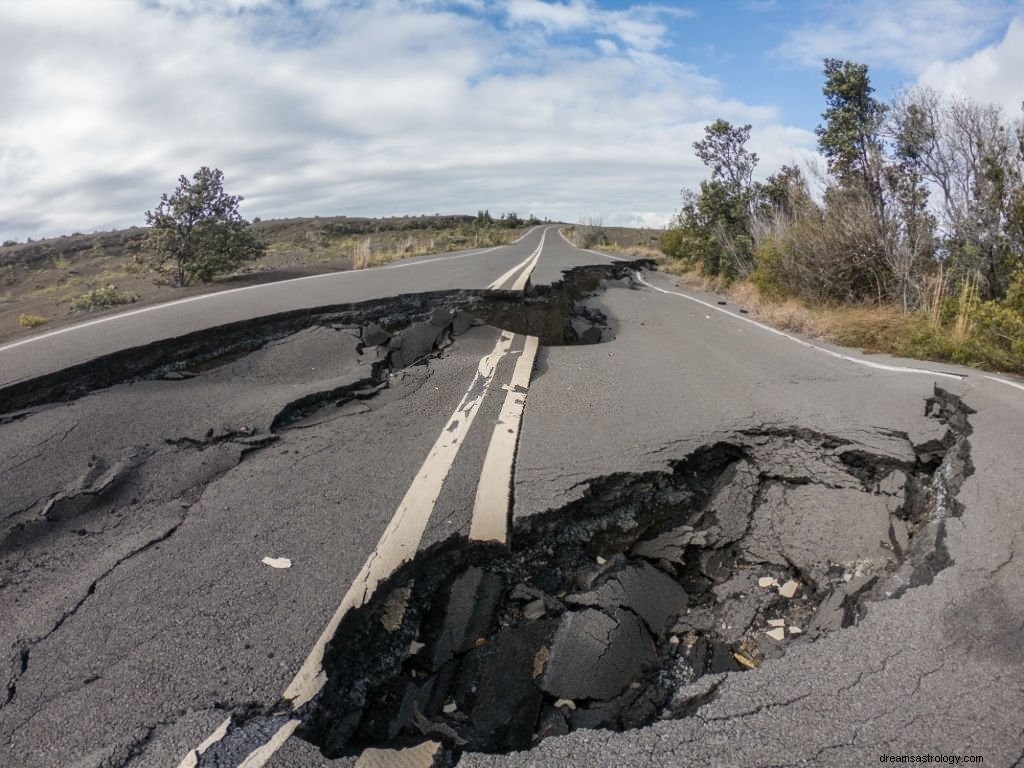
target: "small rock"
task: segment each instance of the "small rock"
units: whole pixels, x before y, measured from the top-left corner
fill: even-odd
[[[758,583],[759,588],[772,588],[779,586],[778,580],[773,577],[768,576],[764,576],[759,578]]]
[[[526,604],[523,609],[523,614],[525,619],[533,621],[542,618],[546,612],[545,600],[541,598]]]
[[[442,709],[443,713],[449,715],[454,713],[458,710],[458,706],[455,702],[451,702],[444,705]]]
[[[368,323],[362,330],[362,340],[365,345],[370,346],[377,346],[387,343],[391,338],[391,334],[388,333],[375,323]]]
[[[785,619],[771,619],[767,621],[769,626],[774,627],[785,627]]]
[[[292,563],[290,559],[282,557],[280,558],[273,558],[268,556],[262,559],[262,563],[276,569],[287,569],[291,567]]]
[[[540,677],[544,672],[550,657],[550,649],[545,645],[540,648],[534,656],[533,661],[533,678],[536,679]]]
[[[794,626],[790,626],[789,631],[791,635],[799,635],[803,633],[803,631],[800,627]]]
[[[766,636],[774,640],[779,641],[784,640],[785,636],[785,628],[776,628],[765,632]]]
[[[431,313],[430,322],[432,325],[443,328],[447,327],[453,321],[453,314],[451,310],[441,308],[437,308]]]
[[[555,701],[554,706],[556,708],[566,708],[570,710],[575,711],[577,707],[574,701],[566,698],[562,698]]]
[[[606,559],[600,556],[596,556],[596,563],[603,566],[607,563]]]
[[[417,641],[410,642],[409,651],[410,655],[415,655],[425,647],[424,643]]]
[[[680,638],[676,635],[672,635],[669,639],[669,643],[672,645],[679,645],[680,641]]]
[[[778,588],[779,595],[790,600],[795,596],[800,585],[796,580],[790,580]]]

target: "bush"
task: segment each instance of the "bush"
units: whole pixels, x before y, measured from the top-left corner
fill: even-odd
[[[110,285],[86,292],[72,299],[71,306],[73,310],[89,311],[117,306],[136,302],[139,298],[138,294],[117,291],[116,286]]]
[[[38,315],[26,314],[21,314],[19,317],[19,326],[26,328],[34,328],[47,322],[46,318]]]

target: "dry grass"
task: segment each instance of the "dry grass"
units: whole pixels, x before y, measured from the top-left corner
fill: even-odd
[[[813,307],[795,299],[779,301],[766,299],[752,282],[740,281],[727,284],[719,278],[708,278],[690,269],[680,275],[680,285],[705,292],[726,295],[737,305],[747,310],[751,317],[781,330],[845,346],[858,347],[867,352],[883,352],[904,353],[903,339],[920,327],[920,318],[906,314],[894,307],[862,306],[821,306]]]

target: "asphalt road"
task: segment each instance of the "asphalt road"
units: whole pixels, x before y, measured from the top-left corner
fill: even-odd
[[[748,766],[880,764],[881,755],[982,755],[986,765],[1024,765],[1024,564],[1020,435],[1024,433],[1024,388],[965,369],[861,354],[773,334],[715,297],[684,292],[663,274],[611,282],[588,304],[605,312],[611,329],[602,344],[540,347],[527,393],[513,383],[518,361],[528,356],[529,338],[488,326],[462,327],[448,317],[451,344],[423,364],[393,368],[380,392],[369,376],[381,355],[357,326],[309,328],[194,375],[123,384],[0,419],[0,644],[7,652],[0,701],[0,766],[177,766],[192,755],[200,765],[355,765],[356,755],[334,759],[286,729],[289,715],[257,728],[242,715],[320,693],[324,628],[356,611],[400,562],[443,542],[461,540],[489,510],[479,492],[497,434],[519,428],[511,500],[512,544],[536,525],[550,524],[552,544],[593,506],[612,520],[641,514],[660,482],[677,501],[703,480],[675,467],[711,445],[746,457],[715,480],[711,499],[728,498],[742,464],[761,485],[729,545],[733,572],[688,580],[691,609],[670,632],[683,646],[707,603],[695,590],[709,580],[718,630],[759,661],[755,671],[715,670],[682,689],[678,711],[658,710],[651,725],[627,730],[577,730],[510,754],[463,753],[459,765],[701,765]],[[389,267],[261,286],[155,307],[0,348],[2,383],[21,381],[125,347],[275,312],[449,288],[513,288],[532,263],[532,283],[553,283],[565,268],[612,261],[568,245],[553,228],[538,228],[510,248],[416,259]],[[876,578],[848,625],[810,630],[848,574],[857,585],[863,573]],[[924,406],[937,384],[974,410],[955,431]],[[588,672],[571,670],[555,639],[549,663],[551,690],[559,663],[589,709]],[[756,586],[756,578],[789,574],[804,582],[793,603]],[[343,405],[294,411],[294,403],[322,392],[361,392]],[[916,501],[890,505],[881,486],[904,470]],[[707,538],[725,536],[727,505],[716,500],[700,523]],[[806,631],[766,640],[768,615]],[[234,710],[241,727],[197,753]],[[969,450],[966,470],[945,459]],[[890,538],[903,520],[911,540]],[[607,541],[597,557],[617,562]]]

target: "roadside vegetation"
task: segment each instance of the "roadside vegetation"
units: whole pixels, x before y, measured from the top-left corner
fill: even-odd
[[[826,109],[816,135],[828,169],[781,167],[763,183],[752,180],[759,158],[746,147],[751,126],[734,126],[722,119],[711,124],[693,148],[712,174],[697,190],[684,190],[681,211],[659,240],[669,270],[733,294],[766,319],[783,327],[870,350],[1024,373],[1024,119],[1007,116],[1000,108],[915,86],[887,105],[874,98],[867,66],[828,58],[824,65]]]

